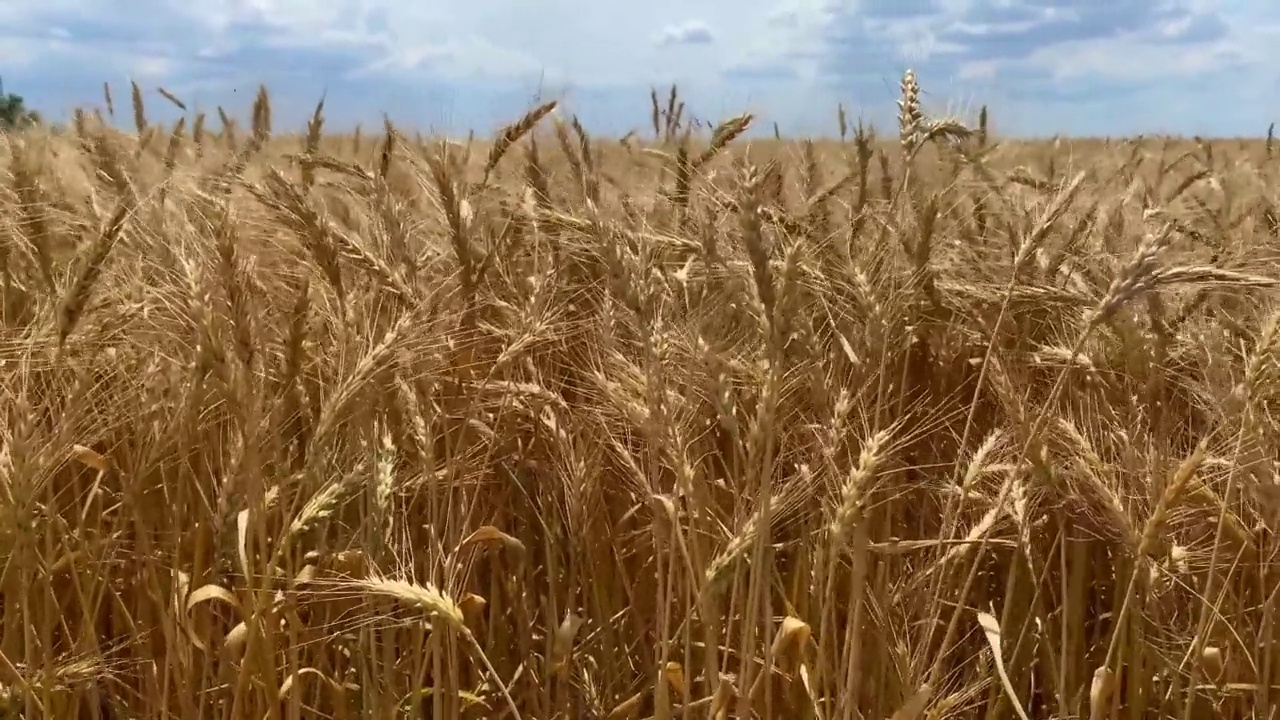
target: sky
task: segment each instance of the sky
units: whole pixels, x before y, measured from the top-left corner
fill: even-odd
[[[649,89],[677,83],[692,115],[714,122],[750,110],[770,133],[775,121],[784,135],[835,135],[837,104],[892,133],[899,78],[908,67],[916,70],[928,114],[972,118],[982,104],[989,106],[994,132],[1010,135],[1177,133],[1222,136],[1261,135],[1280,114],[1280,3],[1269,0],[607,0],[231,0],[197,3],[168,0],[5,0],[0,3],[0,76],[4,88],[54,120],[68,117],[75,107],[103,107],[102,84],[111,83],[118,106],[126,105],[130,79],[142,87],[149,114],[163,122],[179,113],[155,91],[162,86],[194,107],[212,112],[218,106],[245,120],[259,83],[270,89],[276,131],[300,128],[323,95],[328,126],[338,130],[379,123],[385,112],[398,127],[456,135],[491,132],[540,100],[558,99],[593,132],[617,135],[650,128]]]

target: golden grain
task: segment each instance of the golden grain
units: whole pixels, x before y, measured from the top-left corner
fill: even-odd
[[[0,148],[0,554],[0,711],[43,717],[305,717],[687,717],[954,718],[1267,717],[1280,699],[1280,626],[1274,594],[1280,545],[1280,305],[1276,301],[1276,176],[1264,146],[1169,140],[1017,142],[998,136],[984,107],[974,124],[927,113],[919,76],[906,73],[892,143],[838,107],[839,141],[749,142],[750,113],[711,126],[696,119],[676,90],[650,93],[652,133],[607,141],[541,104],[485,142],[436,143],[386,121],[377,137],[326,134],[322,100],[299,136],[272,127],[271,96],[260,88],[244,139],[225,111],[215,132],[199,113],[162,127],[146,117],[140,85],[131,84],[135,132],[121,133],[83,110],[67,134],[27,128]]]

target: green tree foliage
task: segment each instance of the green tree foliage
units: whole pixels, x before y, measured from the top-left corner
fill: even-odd
[[[12,93],[0,94],[0,131],[16,129],[40,123],[40,117],[38,113],[27,108],[23,96]]]

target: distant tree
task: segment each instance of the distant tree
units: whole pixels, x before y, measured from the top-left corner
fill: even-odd
[[[41,123],[41,119],[38,112],[27,109],[23,96],[12,93],[2,93],[0,97],[0,131],[17,129]]]

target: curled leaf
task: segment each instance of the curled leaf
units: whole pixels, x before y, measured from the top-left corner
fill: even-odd
[[[525,545],[517,539],[493,526],[487,525],[474,531],[461,543],[461,547],[476,545],[496,544],[511,550],[519,556],[523,556],[526,551]]]
[[[314,667],[304,667],[289,675],[281,685],[278,691],[278,699],[283,702],[290,696],[295,685],[305,677],[313,677],[323,682],[327,687],[331,689],[335,696],[340,698],[344,693],[355,688],[354,685],[340,683]]]
[[[1115,677],[1114,672],[1104,665],[1096,669],[1093,675],[1090,690],[1090,720],[1100,720],[1107,716],[1112,692],[1115,684]]]
[[[464,617],[470,620],[477,618],[487,605],[487,601],[481,596],[474,593],[467,593],[463,598],[459,600],[458,604],[463,613]]]
[[[574,639],[584,620],[570,612],[566,614],[564,619],[553,635],[551,657],[547,660],[552,673],[558,672],[566,666],[574,645]]]
[[[772,654],[776,657],[794,658],[800,652],[811,636],[811,627],[806,623],[795,616],[788,616],[783,619],[775,636],[772,648]]]
[[[101,454],[86,446],[78,444],[74,444],[71,449],[71,457],[75,460],[99,472],[106,472],[109,466],[107,458]]]
[[[933,687],[927,683],[923,683],[917,690],[892,716],[892,720],[917,720],[922,716],[932,697]]]
[[[1223,676],[1224,670],[1224,663],[1223,654],[1221,648],[1214,646],[1205,646],[1201,653],[1201,668],[1207,678],[1215,683],[1220,682]]]
[[[227,633],[224,639],[222,650],[225,656],[233,660],[238,660],[243,656],[247,644],[248,634],[248,625],[244,622],[240,622]]]
[[[667,662],[664,671],[665,678],[675,693],[680,694],[684,694],[686,690],[686,682],[684,669],[680,663],[676,662]]]
[[[193,614],[198,607],[207,603],[217,603],[230,608],[239,616],[241,612],[241,606],[238,599],[229,589],[213,584],[207,584],[189,593],[187,597],[185,607],[188,633],[193,644],[202,651],[206,651],[210,648],[193,628],[194,622]]]

